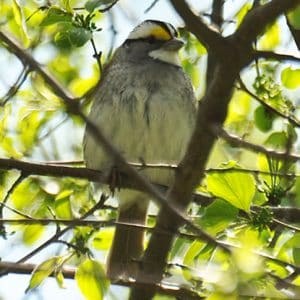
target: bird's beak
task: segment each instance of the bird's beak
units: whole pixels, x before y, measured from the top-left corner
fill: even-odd
[[[167,51],[178,51],[184,44],[185,43],[181,40],[177,38],[172,38],[174,39],[169,40],[166,42],[165,42],[161,48]]]

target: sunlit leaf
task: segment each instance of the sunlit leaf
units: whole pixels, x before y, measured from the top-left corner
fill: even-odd
[[[22,181],[16,188],[11,196],[12,202],[16,209],[29,215],[35,217],[42,217],[47,210],[47,201],[51,201],[52,196],[46,193],[40,186],[36,180],[32,178],[27,179]]]
[[[50,69],[60,81],[67,85],[71,82],[73,85],[73,81],[77,80],[79,81],[83,80],[81,76],[78,74],[78,70],[70,60],[70,56],[64,53],[59,53],[49,64]]]
[[[268,28],[268,29],[261,39],[260,38],[259,44],[262,50],[271,50],[275,48],[280,42],[280,28],[278,22],[277,22]]]
[[[40,112],[36,111],[29,111],[25,108],[24,108],[20,110],[20,114],[18,120],[17,128],[19,133],[20,142],[22,142],[22,151],[26,153],[32,149],[38,136],[39,131],[45,120],[44,118],[42,117],[46,115],[41,115]]]
[[[57,283],[60,288],[64,288],[64,277],[62,272],[60,271],[56,274],[55,278]]]
[[[244,273],[250,274],[251,273],[262,273],[263,269],[263,258],[258,255],[255,251],[258,251],[261,246],[262,248],[262,242],[260,238],[260,235],[258,231],[251,229],[247,228],[241,231],[238,237],[239,242],[241,246],[233,250],[233,257],[239,269]],[[247,257],[247,259],[244,258]]]
[[[23,237],[23,242],[27,245],[32,245],[39,240],[44,232],[45,229],[43,225],[36,224],[34,225],[29,225],[22,228],[23,232],[22,239]]]
[[[207,300],[225,300],[223,299],[230,300],[238,300],[238,295],[236,295],[236,293],[229,294],[225,294],[220,292],[214,292],[210,294],[206,299]]]
[[[184,256],[184,258],[183,263],[186,265],[194,265],[198,257],[203,249],[205,249],[206,243],[197,240],[196,242],[195,240],[187,250]],[[192,274],[187,270],[188,271],[184,271],[183,274],[186,280],[190,280]]]
[[[204,209],[204,213],[201,217],[200,224],[207,230],[212,234],[215,234],[222,231],[226,229],[231,222],[236,218],[238,211],[236,208],[227,202],[219,199],[218,199]]]
[[[108,250],[110,247],[112,243],[112,240],[114,232],[114,228],[103,228],[94,235],[92,244],[95,249],[102,250]]]
[[[33,274],[30,280],[29,286],[27,287],[26,292],[33,289],[37,287],[48,277],[52,274],[61,263],[62,262],[62,258],[60,256],[56,256],[49,259],[38,265],[33,272]]]
[[[22,37],[23,42],[25,47],[28,47],[30,43],[30,41],[27,32],[26,23],[24,19],[23,14],[22,8],[19,3],[18,0],[13,0],[13,10],[15,22],[17,23],[18,27]]]
[[[55,201],[55,211],[58,218],[65,219],[71,219],[73,218],[72,205],[71,207],[70,195],[74,194],[72,190],[64,190],[56,196]]]
[[[239,26],[244,18],[251,8],[252,5],[249,3],[245,3],[240,9],[237,13],[236,16],[237,22],[237,26]]]
[[[241,91],[236,91],[233,96],[230,102],[226,120],[225,123],[229,125],[230,124],[241,120],[244,124],[246,116],[249,114],[251,106],[251,98],[248,94]]]
[[[1,142],[1,147],[6,153],[8,157],[15,158],[17,159],[22,157],[22,153],[17,149],[14,140],[10,136],[6,136]]]
[[[71,3],[70,5],[70,0],[62,0],[64,8],[65,8],[67,12],[71,13],[72,12]]]
[[[192,62],[188,59],[184,59],[186,60],[182,60],[182,65],[184,69],[191,79],[194,87],[200,86],[199,85],[200,82],[199,71],[196,63],[195,65],[195,62]]]
[[[210,193],[227,201],[234,206],[247,212],[249,211],[252,199],[255,193],[255,181],[252,175],[247,173],[244,173],[238,170],[226,172],[211,173],[207,175],[207,188]]]
[[[82,293],[87,300],[95,300],[95,299],[99,300],[103,299],[108,283],[105,277],[105,274],[101,264],[95,260],[87,259],[82,263],[80,264],[75,275],[75,278]]]
[[[289,251],[289,249],[292,249],[292,256],[289,258],[294,260],[294,263],[298,264],[298,263],[300,259],[300,233],[296,233],[282,245],[282,247],[278,255],[282,256],[284,253]]]
[[[73,80],[70,86],[70,90],[76,95],[79,97],[83,95],[88,91],[95,86],[99,78],[100,77],[96,74],[95,74],[90,78],[86,78],[86,79],[78,77]]]
[[[290,67],[286,67],[281,73],[281,80],[284,86],[289,89],[294,89],[299,87],[300,85],[300,69],[293,69]]]

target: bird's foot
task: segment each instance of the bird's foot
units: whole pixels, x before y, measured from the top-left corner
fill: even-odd
[[[113,197],[116,189],[119,191],[120,190],[121,182],[121,174],[119,170],[116,166],[115,166],[111,168],[109,176],[108,175],[109,188],[112,194]]]

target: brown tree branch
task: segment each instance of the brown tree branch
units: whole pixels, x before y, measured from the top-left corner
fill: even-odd
[[[156,290],[158,293],[175,297],[177,298],[175,299],[196,300],[205,299],[198,295],[198,293],[190,289],[182,287],[178,288],[177,286],[169,285],[157,285]],[[6,261],[0,261],[0,274],[4,269],[9,274],[13,273],[16,274],[31,275],[38,265],[37,264],[23,263],[18,263]],[[65,266],[61,268],[62,275],[63,273],[64,278],[69,279],[74,279],[77,268],[69,266]],[[126,287],[130,287],[138,285],[143,286],[147,284],[136,282],[124,281],[120,280],[114,284],[120,285]],[[48,276],[50,277],[54,277],[57,275],[53,273]],[[107,277],[102,279],[107,280]]]
[[[0,274],[4,270],[8,273],[31,275],[37,266],[36,264],[24,263],[19,263],[4,261],[0,261]],[[74,279],[75,271],[76,273],[76,268],[70,267],[63,267],[61,270],[64,277],[70,279]],[[55,277],[55,274],[51,273],[50,277]]]
[[[284,0],[286,1],[278,0],[273,0],[263,5],[257,6],[253,9],[247,14],[237,30],[234,34],[234,36],[237,42],[241,42],[246,45],[247,43],[249,48],[264,30],[268,24],[273,22],[281,15],[291,10],[300,4],[300,0]]]
[[[211,22],[213,26],[215,26],[220,34],[221,34],[221,30],[223,23],[223,10],[224,0],[214,0],[212,6]],[[212,82],[215,69],[217,65],[217,59],[213,51],[208,51],[207,63],[206,78],[206,86],[208,86]]]

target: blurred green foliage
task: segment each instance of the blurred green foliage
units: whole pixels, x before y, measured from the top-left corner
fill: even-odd
[[[189,210],[189,216],[206,231],[219,240],[230,245],[234,255],[229,256],[216,247],[191,236],[189,228],[182,228],[182,236],[178,235],[170,252],[171,263],[164,279],[174,280],[178,287],[189,288],[207,299],[242,299],[253,294],[273,298],[286,296],[285,290],[279,287],[275,277],[286,278],[298,288],[300,284],[300,273],[295,275],[283,262],[300,265],[299,229],[276,225],[271,208],[281,205],[295,207],[300,205],[300,186],[298,166],[295,161],[288,158],[288,154],[297,150],[299,143],[297,122],[289,123],[286,118],[280,117],[276,111],[297,121],[299,100],[300,70],[296,64],[276,63],[272,60],[260,59],[241,72],[241,78],[247,87],[261,101],[257,102],[238,82],[232,97],[224,128],[256,144],[287,153],[287,159],[273,159],[263,154],[252,153],[219,140],[211,154],[206,177],[197,190],[212,198],[212,203],[193,203]],[[108,63],[110,41],[101,36],[107,31],[106,22],[112,22],[107,13],[100,12],[114,2],[109,0],[71,1],[35,1],[1,0],[0,5],[0,28],[14,37],[23,48],[39,60],[45,69],[80,101],[84,110],[88,109],[90,99],[83,97],[92,91],[101,76],[97,61],[92,56],[104,51],[100,58],[102,65]],[[23,65],[15,70],[1,69],[0,82],[5,82],[5,77],[13,71],[18,74],[12,88],[0,89],[0,157],[42,161],[61,160],[82,160],[81,140],[84,124],[77,118],[67,113],[64,104],[38,74]],[[109,284],[104,275],[104,258],[111,244],[114,229],[110,226],[69,226],[65,224],[47,225],[37,223],[28,225],[5,225],[1,230],[1,236],[7,238],[4,243],[15,241],[19,247],[36,248],[48,238],[66,230],[68,234],[58,238],[63,247],[57,247],[52,256],[38,264],[31,277],[27,291],[37,288],[53,273],[59,288],[65,287],[62,269],[64,265],[71,265],[77,268],[75,279],[85,299],[102,299],[108,294]],[[1,207],[2,215],[16,218],[80,220],[97,202],[88,181],[71,178],[56,178],[22,174],[22,179],[15,188],[9,191],[20,174],[16,171],[0,171],[0,198],[14,210]],[[205,81],[207,50],[186,28],[180,28],[180,36],[186,42],[181,54],[182,64],[191,79],[200,103],[207,86]],[[258,50],[274,50],[291,47],[291,40],[287,41],[288,30],[281,19],[268,27],[256,44]],[[244,1],[243,5],[233,4],[233,13],[230,20],[225,20],[222,30],[225,34],[237,28],[252,7],[253,1]],[[105,221],[113,220],[116,215],[114,207],[110,206],[95,211],[88,217]],[[5,66],[15,65],[18,59],[0,42],[1,53],[7,61]],[[288,19],[297,30],[300,26],[300,8],[288,14]],[[97,53],[91,53],[91,39],[99,48]],[[155,299],[174,299],[171,297],[157,295]],[[154,224],[153,216],[149,221],[149,226]],[[267,254],[275,259],[266,259]]]

